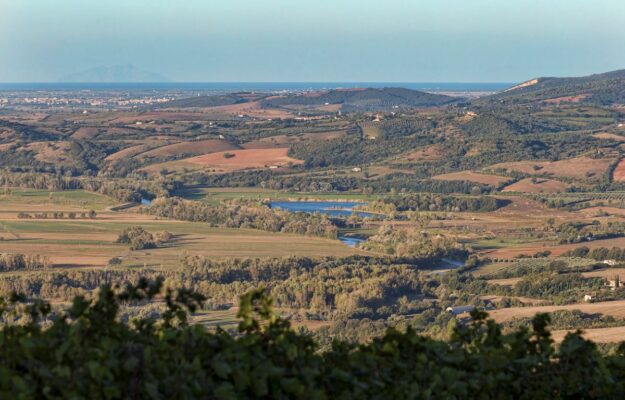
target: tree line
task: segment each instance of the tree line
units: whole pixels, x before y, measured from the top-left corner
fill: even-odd
[[[211,205],[200,202],[187,200],[178,197],[156,198],[144,212],[162,217],[188,221],[205,222],[211,225],[232,228],[247,228],[258,229],[273,232],[294,233],[336,239],[338,235],[338,229],[327,215],[321,214],[295,213],[272,209],[260,203],[252,201],[234,201],[217,205]]]

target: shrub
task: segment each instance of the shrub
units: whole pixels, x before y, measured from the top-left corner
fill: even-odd
[[[130,244],[130,250],[138,250],[154,248],[156,247],[156,243],[154,238],[152,234],[148,232],[139,226],[125,228],[118,237],[117,242],[118,243]]]

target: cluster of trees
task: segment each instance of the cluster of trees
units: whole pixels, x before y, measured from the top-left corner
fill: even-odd
[[[111,153],[117,150],[116,143],[108,143],[104,144],[93,141],[83,140],[70,140],[67,152],[67,159],[65,163],[61,164],[56,164],[43,161],[37,157],[35,152],[23,146],[17,145],[5,152],[0,160],[0,166],[15,172],[23,172],[28,171],[36,173],[51,173],[65,175],[76,176],[80,175],[91,176],[95,175],[104,166],[106,157]],[[58,140],[57,137],[51,140]]]
[[[585,257],[593,259],[597,261],[611,260],[620,261],[625,261],[625,249],[617,247],[613,247],[609,249],[604,247],[595,248],[591,250],[585,246],[580,246],[565,253],[561,256],[578,257]]]
[[[599,314],[600,313],[588,314],[584,313],[579,310],[556,310],[549,314],[551,323],[550,328],[554,330],[591,329],[624,326],[625,320],[612,317],[614,316]],[[522,318],[517,318],[502,325],[506,328],[511,328],[516,329],[520,327],[531,327],[532,319],[524,317]]]
[[[389,225],[384,225],[379,228],[378,232],[367,240],[359,245],[363,249],[401,257],[448,257],[465,259],[468,255],[468,251],[455,241],[441,235],[433,236],[425,232],[414,228],[396,229]]]
[[[550,259],[530,258],[515,260],[513,264],[505,268],[489,274],[482,275],[482,279],[503,279],[519,277],[527,277],[531,275],[547,273],[557,273],[562,274],[574,272],[587,272],[592,271],[595,267],[596,263],[588,260],[567,257],[573,257],[572,255],[564,253],[560,258],[554,260]]]
[[[0,277],[0,293],[20,292],[30,297],[67,300],[78,294],[87,294],[103,284],[137,283],[141,277],[154,278],[164,276],[166,288],[189,288],[209,298],[206,307],[213,309],[227,308],[237,304],[239,296],[252,289],[262,285],[271,293],[279,307],[293,311],[292,318],[336,321],[368,318],[374,320],[383,320],[399,316],[405,316],[427,312],[427,321],[432,322],[445,306],[453,304],[453,300],[442,298],[440,304],[432,301],[439,296],[438,291],[441,284],[436,276],[431,277],[423,271],[437,262],[436,258],[408,258],[402,259],[355,256],[346,258],[321,258],[291,257],[272,259],[248,259],[212,260],[202,256],[182,255],[181,268],[162,270],[148,268],[134,269],[78,270],[51,270],[28,274],[13,274]],[[427,324],[422,324],[421,329],[427,329]],[[440,288],[442,294],[448,292]]]
[[[129,244],[131,250],[138,250],[155,248],[159,245],[171,240],[173,237],[172,233],[166,231],[155,234],[150,233],[140,226],[126,227],[119,235],[116,241],[118,243]]]
[[[493,295],[509,297],[527,297],[548,300],[556,304],[568,304],[577,303],[583,300],[584,295],[590,292],[596,294],[598,298],[619,298],[625,295],[625,291],[611,292],[606,286],[606,280],[602,278],[587,278],[576,272],[568,273],[547,272],[527,275],[513,286],[508,286],[493,284],[482,278],[475,278],[471,276],[460,276],[450,287],[464,295]]]
[[[59,190],[72,190],[81,189],[110,196],[120,201],[129,202],[131,201],[138,202],[143,198],[152,198],[156,196],[167,196],[172,191],[179,187],[179,183],[172,181],[162,181],[139,179],[111,179],[95,177],[69,177],[52,174],[38,173],[14,173],[4,172],[0,174],[0,186],[5,187],[17,187],[48,190],[52,191]]]
[[[339,173],[334,174],[324,173],[288,175],[266,171],[248,171],[221,175],[213,174],[189,174],[180,178],[183,185],[197,185],[215,187],[258,187],[275,190],[314,192],[337,192],[356,191],[366,193],[415,192],[423,192],[447,194],[456,193],[477,195],[489,193],[493,190],[491,186],[464,181],[450,181],[427,179],[418,179],[415,175],[403,173],[394,173],[371,179],[364,179]]]
[[[285,211],[275,210],[257,202],[247,201],[232,202],[227,204],[211,205],[195,201],[189,201],[176,197],[155,199],[145,212],[158,216],[182,220],[206,222],[213,226],[220,226],[234,228],[250,228],[276,232],[295,233],[336,239],[338,236],[338,229],[327,215],[300,213],[292,213]]]
[[[389,197],[370,202],[366,207],[370,210],[387,214],[396,211],[453,211],[457,212],[466,211],[474,211],[487,212],[494,211],[506,204],[506,201],[487,196],[470,197],[462,196],[448,196],[431,193],[415,193]]]
[[[385,119],[378,125],[383,138],[401,137],[408,136],[415,134],[425,135],[426,134],[432,134],[432,130],[437,127],[437,121],[430,118],[426,118],[417,116],[416,118],[408,118],[394,117],[390,115],[385,115]]]
[[[428,146],[434,143],[431,137],[417,135],[371,140],[367,140],[358,135],[323,141],[305,141],[293,144],[289,151],[290,156],[303,160],[306,168],[320,168],[334,166],[366,165],[406,151],[406,149]]]
[[[150,282],[142,279],[138,285],[115,291],[105,285],[94,299],[76,298],[67,310],[59,310],[55,318],[50,318],[51,305],[38,301],[23,304],[15,303],[1,309],[3,319],[26,319],[23,325],[4,325],[0,333],[2,337],[0,397],[23,398],[51,397],[154,398],[453,398],[623,398],[625,394],[625,349],[622,345],[612,355],[602,356],[595,344],[582,338],[579,332],[568,334],[559,346],[555,346],[547,328],[549,317],[541,314],[533,320],[531,329],[521,327],[507,334],[483,312],[473,311],[473,324],[455,326],[450,341],[440,341],[419,335],[412,329],[401,331],[392,329],[368,344],[356,345],[340,340],[325,352],[317,352],[318,346],[310,336],[294,332],[287,322],[273,314],[271,299],[261,289],[249,292],[241,298],[239,334],[232,336],[221,330],[212,333],[197,325],[188,325],[189,314],[201,306],[204,297],[187,290],[165,292],[166,307],[159,317],[143,317],[128,325],[118,318],[121,303],[145,302],[159,294],[162,281]]]
[[[610,222],[604,225],[600,224],[599,221],[594,221],[590,224],[579,222],[567,222],[560,225],[556,230],[560,244],[579,243],[585,241],[614,238],[623,236],[625,231],[625,223],[621,222]]]
[[[576,303],[581,301],[584,295],[590,292],[598,292],[605,289],[605,278],[584,278],[581,273],[568,273],[564,274],[554,273],[546,273],[544,274],[538,274],[526,277],[519,282],[514,287],[514,291],[515,295],[528,297],[549,299],[558,304]]]
[[[22,219],[28,219],[32,218],[41,219],[45,219],[49,218],[56,219],[61,219],[65,218],[65,212],[56,212],[46,213],[46,212],[31,214],[24,212],[20,212],[17,214],[17,218]],[[93,209],[88,212],[83,212],[79,213],[73,212],[67,212],[67,218],[71,219],[75,219],[79,217],[83,219],[96,219],[97,214]]]
[[[51,264],[49,259],[45,256],[35,255],[13,254],[9,253],[2,253],[0,256],[0,272],[24,270],[39,270],[48,268]]]

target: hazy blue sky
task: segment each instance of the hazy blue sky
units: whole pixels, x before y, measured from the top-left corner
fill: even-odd
[[[56,81],[60,76],[100,65],[132,64],[140,68],[160,73],[176,81],[322,81],[473,82],[519,81],[534,76],[579,75],[625,68],[625,0],[255,0],[0,0],[0,82]]]

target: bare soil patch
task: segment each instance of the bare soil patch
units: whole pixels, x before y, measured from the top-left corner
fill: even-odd
[[[554,98],[544,100],[543,102],[549,104],[571,103],[578,103],[589,96],[588,94],[578,94],[580,95],[569,96],[565,96]]]
[[[405,161],[412,162],[429,161],[433,161],[440,160],[443,156],[443,152],[440,146],[436,145],[433,145],[426,148],[404,154],[397,161],[401,162]]]
[[[575,158],[552,162],[550,161],[524,161],[495,164],[488,169],[496,169],[500,168],[509,171],[517,171],[534,175],[547,175],[560,176],[579,179],[589,179],[593,180],[600,179],[614,160],[610,158],[595,159],[587,157],[579,157]]]
[[[242,144],[241,147],[245,149],[263,149],[279,147],[287,147],[294,143],[298,143],[310,140],[330,140],[339,138],[345,135],[345,131],[341,130],[334,130],[336,131],[302,133],[293,135],[278,135],[255,140]]]
[[[168,142],[157,140],[159,141],[147,141],[144,143],[128,147],[112,154],[106,157],[106,161],[114,161],[127,158],[131,158],[135,156],[144,152],[148,151],[156,146],[162,146],[167,144]]]
[[[625,327],[611,327],[607,328],[600,328],[586,329],[582,330],[582,336],[586,339],[598,343],[617,343],[625,341]],[[571,332],[575,332],[575,330],[559,330],[551,332],[554,340],[557,344],[563,340],[567,333]]]
[[[259,101],[250,102],[230,105],[206,108],[206,111],[213,113],[238,117],[240,115],[248,117],[268,119],[276,119],[293,118],[296,114],[286,110],[280,109],[262,108]]]
[[[560,181],[538,178],[535,182],[532,182],[532,178],[527,178],[505,187],[502,191],[505,192],[513,192],[536,193],[553,193],[564,192],[568,186]]]
[[[218,152],[190,158],[183,161],[203,166],[220,168],[225,171],[231,171],[254,168],[269,168],[270,166],[285,167],[290,163],[295,164],[300,164],[304,162],[288,156],[288,148],[276,148],[272,149],[255,149],[235,150],[224,152]]]
[[[625,137],[611,133],[605,132],[601,132],[603,133],[599,133],[592,135],[592,136],[599,139],[613,140],[621,142],[625,142]]]
[[[625,158],[620,160],[613,172],[613,180],[619,182],[625,181]]]
[[[625,237],[616,238],[590,241],[572,244],[556,245],[546,242],[537,242],[532,245],[506,248],[491,250],[486,250],[482,252],[492,258],[501,258],[508,259],[523,254],[530,255],[547,250],[551,252],[551,257],[556,257],[570,250],[583,246],[587,247],[591,250],[595,248],[602,247],[610,248],[615,247],[625,247]]]
[[[621,282],[625,282],[625,268],[608,268],[604,269],[588,272],[582,273],[583,277],[599,277],[604,278],[610,280],[614,279],[617,275],[621,281]]]
[[[513,286],[517,283],[523,279],[524,278],[518,277],[513,278],[497,279],[488,280],[489,283],[504,286]]]
[[[71,146],[69,142],[33,142],[26,146],[27,149],[36,153],[35,158],[40,161],[55,164],[62,164],[67,165],[72,164],[69,154],[70,148]]]
[[[98,133],[98,129],[94,127],[82,127],[78,129],[71,135],[72,138],[77,139],[86,139],[91,138],[97,135]]]
[[[164,157],[178,155],[182,154],[195,155],[217,152],[222,152],[228,150],[233,150],[238,149],[238,147],[224,140],[216,139],[207,139],[198,141],[184,142],[167,145],[139,154],[140,157]]]
[[[489,316],[497,322],[504,322],[509,321],[515,318],[532,317],[537,313],[543,313],[552,312],[560,310],[579,310],[585,313],[592,314],[599,314],[612,316],[616,318],[625,318],[625,300],[619,300],[617,301],[611,301],[592,303],[584,303],[565,305],[537,306],[527,307],[516,307],[494,310],[489,312]]]

